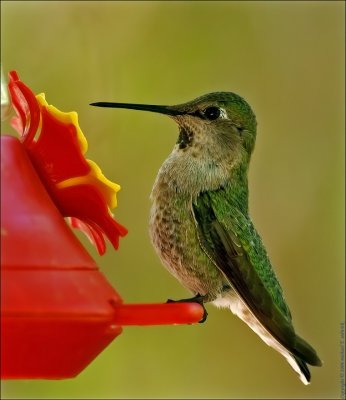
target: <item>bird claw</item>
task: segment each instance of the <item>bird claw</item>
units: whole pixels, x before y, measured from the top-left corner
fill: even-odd
[[[198,294],[194,297],[186,299],[182,299],[178,300],[167,299],[166,303],[180,303],[184,302],[197,303],[201,305],[203,307],[204,313],[202,319],[197,323],[204,323],[207,319],[208,313],[204,305],[204,302],[205,296]]]

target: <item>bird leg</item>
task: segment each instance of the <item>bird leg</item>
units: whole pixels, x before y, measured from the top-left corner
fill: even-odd
[[[203,323],[206,321],[208,314],[208,313],[204,305],[204,301],[206,297],[206,295],[202,295],[198,293],[197,295],[191,298],[176,300],[169,299],[165,302],[168,303],[173,303],[180,302],[178,303],[189,302],[194,302],[199,304],[203,307],[204,313],[202,318],[199,322],[199,323]]]

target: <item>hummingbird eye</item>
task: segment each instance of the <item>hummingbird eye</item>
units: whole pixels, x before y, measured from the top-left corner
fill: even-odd
[[[209,120],[215,120],[220,117],[221,112],[220,108],[213,106],[209,106],[211,107],[206,108],[203,113],[205,117]]]

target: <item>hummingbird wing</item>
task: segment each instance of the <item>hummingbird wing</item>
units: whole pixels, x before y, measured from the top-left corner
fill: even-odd
[[[222,188],[218,190],[201,193],[193,204],[193,212],[196,223],[197,231],[201,246],[213,263],[219,268],[251,312],[266,330],[292,354],[313,365],[322,365],[314,349],[300,337],[296,335],[291,320],[291,315],[283,297],[282,290],[273,270],[262,242],[250,219],[242,213],[227,188]]]

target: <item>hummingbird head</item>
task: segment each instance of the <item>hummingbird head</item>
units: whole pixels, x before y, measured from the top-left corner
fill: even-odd
[[[186,103],[170,106],[104,102],[92,103],[91,105],[102,107],[123,108],[155,112],[168,115],[179,125],[179,135],[175,150],[178,154],[185,153],[186,156],[201,160],[209,160],[216,165],[222,163],[229,165],[248,162],[254,147],[256,134],[256,119],[252,110],[246,101],[236,94],[229,92],[215,92],[204,95]]]
[[[256,133],[256,119],[254,114],[247,102],[239,96],[230,92],[216,92],[201,96],[192,101],[179,105],[171,106],[171,109],[179,113],[171,117],[178,123],[180,130],[180,134],[177,143],[180,149],[184,150],[190,147],[195,149],[201,147],[201,152],[206,147],[210,148],[210,151],[226,155],[225,153],[231,154],[239,153],[239,155],[250,156],[254,148]]]

